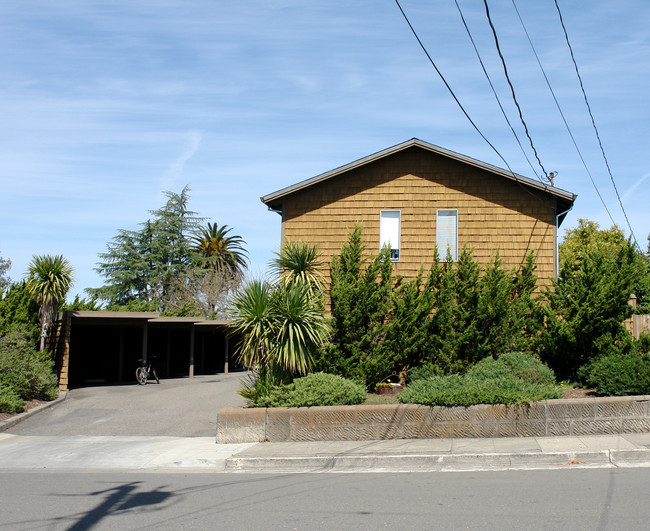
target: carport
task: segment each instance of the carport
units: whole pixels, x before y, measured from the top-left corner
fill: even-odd
[[[233,344],[228,335],[229,320],[207,320],[195,317],[167,317],[151,312],[69,311],[60,313],[56,332],[53,337],[56,365],[60,390],[66,390],[70,386],[79,386],[134,381],[139,358],[152,359],[158,374],[162,378],[187,376],[192,377],[196,374],[228,373]]]

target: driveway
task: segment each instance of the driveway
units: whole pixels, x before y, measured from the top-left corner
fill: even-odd
[[[166,379],[159,384],[151,383],[141,386],[134,383],[130,384],[72,389],[64,401],[25,420],[7,431],[15,435],[33,435],[142,436],[216,437],[216,417],[218,410],[227,407],[243,407],[246,401],[235,393],[240,386],[240,379],[247,377],[245,372],[227,374],[203,375],[192,378]]]

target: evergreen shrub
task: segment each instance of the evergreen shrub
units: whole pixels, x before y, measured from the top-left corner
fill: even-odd
[[[582,369],[580,374],[589,386],[593,388],[600,394],[611,396],[638,395],[650,394],[650,353],[634,351],[627,354],[616,353],[600,356],[588,364]]]
[[[443,373],[442,369],[436,364],[432,363],[426,363],[422,365],[410,368],[407,372],[406,379],[407,384],[416,380],[426,379],[442,375]]]
[[[339,376],[325,373],[312,373],[304,377],[296,379],[290,384],[273,387],[267,395],[259,397],[255,406],[260,407],[294,407],[317,406],[350,405],[363,403],[366,398],[366,391],[364,386],[353,381],[345,379]]]
[[[54,363],[49,353],[45,351],[41,352],[35,349],[30,342],[19,329],[14,329],[12,332],[0,338],[0,385],[4,388],[9,389],[22,400],[38,399],[43,400],[52,400],[56,398],[58,393],[58,385],[57,378],[53,371]],[[12,396],[5,392],[4,396]]]
[[[562,391],[555,383],[554,372],[532,355],[522,352],[509,352],[501,355],[496,359],[488,357],[475,364],[467,373],[444,376],[435,375],[433,371],[413,370],[408,373],[417,377],[398,395],[398,399],[405,403],[417,403],[427,405],[464,406],[479,404],[496,404],[527,403],[538,400],[561,397]]]
[[[562,392],[559,386],[548,384],[534,384],[513,376],[487,379],[476,378],[468,374],[460,375],[439,376],[415,381],[410,384],[397,396],[402,403],[414,403],[433,406],[467,406],[479,404],[500,404],[529,403],[534,401],[561,397]]]
[[[506,378],[512,376],[529,383],[552,385],[556,383],[555,375],[551,369],[535,357],[525,352],[509,352],[500,355],[497,359],[490,357],[485,358],[472,367],[468,372],[473,378],[482,379]]]
[[[16,413],[24,411],[25,401],[21,399],[19,395],[10,387],[0,381],[0,412]]]

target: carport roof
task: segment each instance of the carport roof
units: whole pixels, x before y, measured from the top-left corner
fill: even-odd
[[[197,326],[228,326],[232,322],[228,320],[209,320],[199,317],[186,317],[162,316],[157,312],[93,311],[67,311],[60,314],[58,318],[63,319],[69,317],[75,320],[95,321],[119,320],[142,321],[150,323],[179,324],[193,324]]]

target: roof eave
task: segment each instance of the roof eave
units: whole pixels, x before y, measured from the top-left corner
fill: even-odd
[[[267,205],[269,209],[278,212],[282,211],[282,199],[291,194],[375,161],[411,147],[419,147],[449,158],[459,161],[504,177],[529,187],[549,193],[562,200],[567,201],[572,205],[576,198],[575,194],[514,173],[483,162],[417,139],[412,139],[324,173],[300,182],[267,195],[260,198],[263,203]]]

